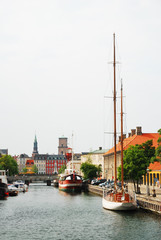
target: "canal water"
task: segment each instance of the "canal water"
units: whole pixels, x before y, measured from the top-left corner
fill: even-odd
[[[81,193],[82,194],[71,195],[60,191],[52,186],[42,186],[38,185],[30,185],[29,191],[25,193],[21,193],[16,197],[10,197],[5,201],[0,200],[0,239],[5,240],[18,240],[22,239],[24,240],[33,239],[31,240],[39,239],[48,240],[52,239],[69,240],[91,240],[95,239],[100,240],[104,239],[109,240],[117,239],[122,240],[128,239],[133,240],[161,240],[161,217],[157,215],[145,212],[141,210],[133,212],[114,212],[105,210],[102,208],[101,197],[89,194]]]

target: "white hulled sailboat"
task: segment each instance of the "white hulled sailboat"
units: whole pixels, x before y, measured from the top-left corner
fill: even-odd
[[[122,179],[121,181],[122,185],[122,189],[120,190],[117,189],[117,172],[116,145],[116,76],[115,69],[116,65],[115,54],[115,34],[113,35],[114,53],[114,60],[113,64],[114,70],[114,94],[113,98],[114,102],[114,162],[115,182],[115,186],[114,190],[113,190],[106,192],[104,190],[102,202],[103,208],[110,210],[135,210],[136,208],[136,206],[134,198],[129,195],[129,193],[125,192],[124,189],[123,184],[124,186],[123,175],[123,115],[122,88],[122,83],[121,86],[121,175]]]

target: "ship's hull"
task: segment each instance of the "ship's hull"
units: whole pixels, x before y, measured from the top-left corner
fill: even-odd
[[[119,211],[124,211],[135,210],[136,208],[135,204],[132,202],[121,202],[109,201],[104,198],[102,200],[103,209],[104,208],[108,210]]]
[[[82,190],[82,182],[80,181],[64,180],[66,181],[59,181],[59,190],[65,191],[68,192],[78,192]]]

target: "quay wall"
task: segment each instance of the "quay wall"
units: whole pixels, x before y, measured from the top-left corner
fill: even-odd
[[[96,194],[102,197],[103,195],[103,189],[101,187],[94,185],[88,184],[88,191],[91,193]]]

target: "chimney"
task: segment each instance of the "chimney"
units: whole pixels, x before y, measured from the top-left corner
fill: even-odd
[[[126,134],[123,134],[123,140],[126,139]],[[119,142],[121,142],[121,136],[119,136]]]
[[[131,133],[128,133],[128,137],[131,137]]]
[[[131,136],[132,136],[136,134],[136,130],[135,129],[131,129]]]
[[[123,134],[123,140],[126,139],[126,134]]]
[[[143,127],[139,126],[137,127],[136,128],[136,134],[138,135],[142,135],[142,128]]]
[[[99,147],[99,150],[102,150],[102,147]]]

